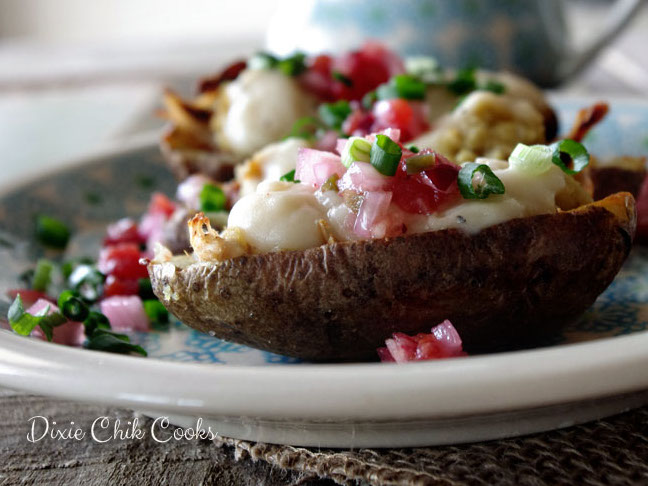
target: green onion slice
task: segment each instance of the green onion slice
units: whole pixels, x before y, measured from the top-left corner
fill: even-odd
[[[51,273],[54,268],[54,264],[50,261],[45,259],[38,260],[36,268],[33,275],[31,285],[32,289],[43,292],[47,291],[47,289],[51,281]]]
[[[96,329],[103,329],[110,330],[110,323],[107,317],[103,314],[99,312],[91,311],[83,322],[86,336],[92,336]]]
[[[578,173],[582,170],[589,164],[590,156],[585,147],[580,143],[570,139],[565,139],[555,143],[550,146],[553,152],[552,157],[552,162],[563,170],[566,174],[573,175]],[[564,158],[571,159],[572,163],[565,163]]]
[[[154,329],[164,329],[168,328],[169,320],[169,312],[159,300],[155,299],[148,300],[144,300],[143,303],[144,310],[151,324]]]
[[[484,199],[493,194],[497,195],[505,193],[505,188],[502,182],[486,164],[473,163],[465,163],[460,170],[458,176],[458,185],[461,195],[466,199]]]
[[[278,58],[266,52],[258,52],[247,61],[247,67],[251,69],[269,69],[277,67],[279,63]]]
[[[40,242],[47,246],[54,248],[61,249],[65,248],[70,238],[70,231],[64,223],[54,218],[45,215],[41,215],[37,217],[36,226],[36,236]]]
[[[297,170],[293,169],[280,177],[279,181],[287,182],[300,183],[300,181],[299,180],[295,180],[295,175],[296,171]]]
[[[538,145],[528,146],[519,142],[508,159],[510,166],[520,170],[531,175],[539,175],[548,171],[552,166],[553,149],[544,145]]]
[[[68,283],[73,290],[77,291],[82,298],[89,302],[93,302],[99,299],[103,292],[103,285],[107,277],[93,266],[84,264],[76,266],[76,267],[68,279]]]
[[[48,314],[50,308],[49,306],[43,309],[35,315],[25,312],[21,297],[18,295],[11,305],[8,311],[7,318],[13,330],[20,335],[27,336],[39,325],[49,342],[53,339],[53,328],[66,322],[68,320],[60,313],[56,312]]]
[[[436,154],[434,153],[425,154],[417,155],[410,157],[405,160],[407,174],[410,175],[416,174],[427,168],[431,167],[436,165]]]
[[[307,117],[303,117],[297,120],[293,125],[290,133],[287,137],[293,137],[305,139],[309,140],[315,138],[317,131],[323,126],[319,119],[311,116]]]
[[[352,110],[348,101],[344,100],[341,100],[334,103],[324,103],[319,106],[318,110],[318,114],[322,122],[328,127],[333,129],[340,130],[347,117],[351,114]]]
[[[57,303],[60,310],[64,316],[73,321],[80,322],[84,321],[89,316],[89,309],[85,303],[80,299],[78,292],[67,290],[60,294]]]
[[[366,162],[370,162],[370,155],[372,148],[372,144],[368,141],[361,137],[350,137],[347,142],[341,155],[341,159],[344,166],[348,168],[356,161]]]
[[[401,98],[411,100],[422,100],[425,98],[426,84],[419,79],[413,76],[405,74],[401,74],[392,77],[388,82],[378,87],[376,91],[378,99],[385,100],[383,99]]]
[[[288,76],[296,76],[304,72],[307,68],[305,62],[306,57],[304,53],[298,52],[284,59],[279,60],[277,66],[282,73]]]
[[[410,145],[406,148],[410,151],[414,153],[416,153],[420,152],[420,148],[414,145]]]
[[[402,151],[399,145],[386,135],[382,134],[378,134],[374,142],[371,147],[370,154],[370,163],[382,174],[388,176],[394,176],[402,155]]]
[[[220,187],[208,183],[203,186],[199,196],[201,211],[205,212],[220,211],[225,209],[227,199],[223,191]]]
[[[141,346],[132,344],[128,336],[123,334],[119,334],[102,328],[96,328],[86,342],[85,346],[90,349],[123,354],[137,353],[143,356],[147,356],[147,353]]]
[[[331,74],[332,78],[340,82],[346,86],[351,87],[353,86],[353,80],[349,77],[338,71],[333,71]]]

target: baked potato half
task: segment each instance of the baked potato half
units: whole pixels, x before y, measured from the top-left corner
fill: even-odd
[[[523,345],[540,336],[547,336],[581,315],[614,279],[631,249],[636,223],[635,201],[630,193],[619,193],[569,211],[515,219],[486,228],[473,235],[452,229],[388,238],[331,243],[304,250],[247,255],[218,262],[197,262],[187,255],[148,264],[154,291],[167,308],[187,325],[217,337],[277,353],[315,361],[349,361],[375,358],[376,349],[395,331],[411,334],[429,331],[430,326],[449,318],[460,333],[467,352],[486,352]]]

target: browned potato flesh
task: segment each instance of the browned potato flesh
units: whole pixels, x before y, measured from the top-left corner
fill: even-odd
[[[375,351],[395,330],[411,334],[425,332],[444,319],[450,319],[462,335],[467,352],[491,351],[511,347],[553,332],[580,316],[612,281],[630,251],[636,223],[635,201],[629,193],[620,193],[574,210],[512,220],[469,235],[454,229],[379,240],[334,243],[302,251],[289,251],[238,257],[219,263],[151,263],[149,268],[155,293],[170,311],[188,325],[221,338],[274,352],[316,361],[375,359]]]

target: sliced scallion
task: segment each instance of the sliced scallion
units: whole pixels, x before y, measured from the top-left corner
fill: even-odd
[[[378,87],[376,91],[378,99],[385,100],[383,99],[401,98],[411,100],[421,100],[425,98],[426,86],[424,82],[413,76],[405,74],[401,74],[392,77],[388,82]]]
[[[391,176],[395,175],[399,163],[402,155],[402,151],[399,145],[386,135],[378,134],[374,142],[371,147],[370,156],[370,162],[382,175]]]
[[[372,145],[370,142],[361,137],[350,137],[347,142],[341,155],[341,159],[344,166],[348,168],[353,163],[357,161],[366,162],[370,162],[370,156]]]
[[[37,263],[31,282],[32,289],[43,292],[47,291],[47,289],[51,281],[51,274],[54,267],[53,263],[51,261],[44,259],[40,259]]]
[[[519,142],[508,159],[510,166],[531,175],[539,175],[548,171],[552,165],[552,157],[553,151],[550,147],[543,145],[528,146]]]
[[[64,249],[70,239],[70,231],[65,224],[57,219],[45,215],[41,215],[37,217],[36,226],[36,235],[39,241],[45,245],[48,246],[59,249]]]
[[[407,174],[410,175],[416,174],[427,168],[434,166],[436,163],[436,153],[427,153],[413,156],[406,159],[405,161]]]
[[[57,303],[60,310],[64,316],[73,321],[80,322],[84,321],[89,316],[89,308],[79,297],[78,293],[68,290],[61,293]]]
[[[295,176],[296,170],[294,169],[281,176],[279,180],[283,182],[290,182],[297,183],[301,182],[299,180],[295,180]]]
[[[199,196],[201,211],[206,212],[225,210],[226,202],[227,199],[223,191],[220,187],[208,183],[203,186]]]
[[[338,71],[333,71],[331,74],[332,78],[340,82],[346,86],[350,87],[353,86],[353,82],[351,78]]]
[[[143,303],[144,310],[151,324],[154,329],[164,329],[168,328],[169,320],[169,312],[159,300],[153,299],[148,300],[144,300]]]
[[[460,192],[464,199],[484,199],[491,195],[505,194],[505,188],[502,182],[493,172],[488,165],[475,163],[467,163],[462,166],[459,172],[457,181]]]
[[[341,100],[334,103],[324,103],[319,106],[318,110],[318,114],[322,122],[328,127],[333,129],[340,130],[347,117],[351,114],[352,110],[348,101],[344,100]]]
[[[572,175],[579,173],[582,170],[589,164],[590,156],[585,147],[580,143],[570,139],[565,139],[555,143],[550,146],[553,152],[552,157],[552,162],[559,167],[567,174]],[[567,164],[563,158],[563,157],[567,159]],[[571,158],[572,163],[568,164]]]

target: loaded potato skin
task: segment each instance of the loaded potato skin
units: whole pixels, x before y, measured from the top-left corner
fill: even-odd
[[[573,210],[510,220],[471,234],[452,229],[380,239],[331,243],[301,251],[284,251],[240,256],[219,262],[197,262],[185,256],[148,264],[154,291],[167,308],[187,325],[221,338],[274,352],[314,361],[347,361],[371,359],[378,347],[395,331],[412,334],[429,330],[431,324],[450,318],[461,335],[467,352],[484,352],[523,345],[538,336],[547,336],[578,317],[612,281],[630,251],[636,223],[634,200],[629,193],[620,193]]]

